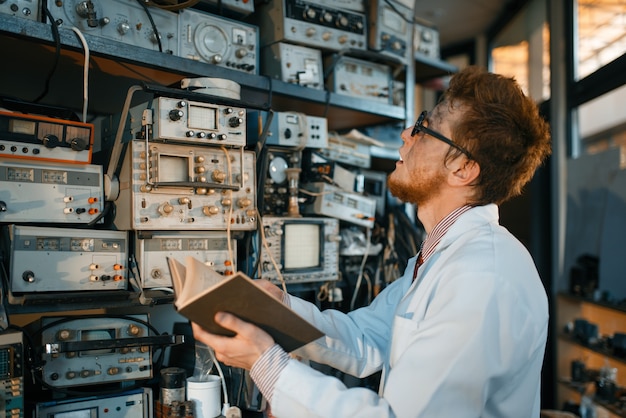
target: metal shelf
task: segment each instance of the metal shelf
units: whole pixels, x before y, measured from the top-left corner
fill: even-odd
[[[155,83],[165,86],[175,86],[185,77],[211,77],[228,79],[241,84],[243,98],[255,100],[271,100],[271,107],[277,110],[294,110],[328,118],[330,129],[337,130],[406,120],[406,108],[303,87],[260,75],[256,75],[126,44],[100,37],[84,34],[91,53],[90,92],[90,112],[97,114],[113,114],[120,111],[128,87],[139,82]],[[43,77],[53,65],[55,55],[54,40],[50,25],[8,15],[0,15],[0,45],[6,57],[11,57],[11,72],[6,71],[0,82],[1,95],[14,97],[27,101],[37,97],[43,89]],[[46,104],[80,109],[82,105],[82,45],[73,30],[60,27],[59,34],[62,52],[57,70],[53,77],[49,93],[45,97]]]
[[[443,61],[423,56],[415,56],[415,83],[422,83],[435,78],[452,75],[458,71],[458,68],[453,65]]]

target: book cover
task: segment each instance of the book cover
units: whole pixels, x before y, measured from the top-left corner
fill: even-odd
[[[243,320],[254,324],[267,332],[285,351],[290,352],[322,336],[320,331],[266,291],[260,288],[244,273],[238,272],[230,276],[223,276],[194,257],[186,257],[185,265],[172,258],[167,259],[172,279],[175,296],[175,306],[179,313],[212,333],[228,336],[235,335],[214,322],[214,317],[217,312],[222,311],[233,314]]]

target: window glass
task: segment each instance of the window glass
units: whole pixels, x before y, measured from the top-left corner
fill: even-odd
[[[620,0],[576,0],[575,15],[576,27],[574,52],[575,56],[575,76],[577,80],[584,78],[598,69],[626,53],[626,1]]]
[[[532,0],[496,37],[492,42],[491,57],[491,70],[496,73],[515,78],[525,92],[539,102],[549,99],[550,95],[549,27],[546,22],[546,5],[544,1],[538,0]]]
[[[624,86],[605,94],[578,107],[577,112],[579,134],[582,142],[583,152],[590,154],[598,153],[613,147],[618,147],[622,150],[621,154],[621,168],[626,167],[626,159],[624,154],[626,151],[626,114],[623,110],[623,105],[626,101],[626,84]]]

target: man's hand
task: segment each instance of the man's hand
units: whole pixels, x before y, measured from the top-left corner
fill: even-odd
[[[252,366],[261,355],[274,344],[273,338],[263,330],[254,325],[244,321],[231,314],[224,312],[218,312],[215,316],[216,322],[223,327],[237,334],[231,338],[210,333],[197,324],[192,323],[192,327],[195,339],[204,343],[213,349],[219,361],[231,366],[250,370]]]
[[[270,293],[274,297],[279,301],[283,303],[285,295],[283,291],[275,285],[268,280],[262,279],[254,280],[254,283],[259,287]]]

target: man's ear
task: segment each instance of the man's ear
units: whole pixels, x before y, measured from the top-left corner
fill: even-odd
[[[450,171],[450,178],[451,184],[458,186],[465,186],[472,185],[478,177],[480,173],[480,166],[476,161],[465,158],[460,159],[462,160],[456,163],[456,167]]]

